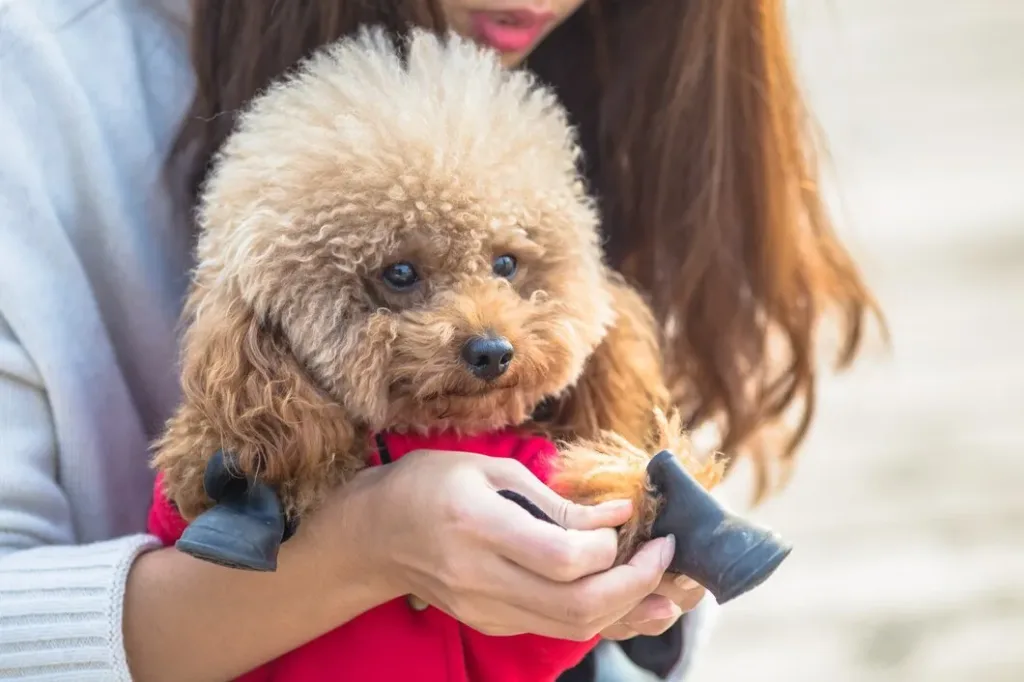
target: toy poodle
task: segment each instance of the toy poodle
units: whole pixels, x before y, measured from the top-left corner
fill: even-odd
[[[197,265],[186,303],[182,361],[183,401],[154,447],[159,492],[188,525],[177,546],[201,558],[247,569],[274,570],[277,547],[329,494],[365,467],[397,457],[389,437],[414,449],[440,435],[455,445],[492,434],[553,444],[540,476],[568,499],[587,504],[620,497],[634,500],[634,517],[620,530],[621,562],[654,535],[677,535],[677,569],[701,580],[722,602],[762,582],[790,551],[778,538],[727,513],[704,491],[718,482],[722,469],[717,459],[693,456],[665,384],[659,327],[642,297],[604,262],[596,204],[581,178],[576,133],[554,93],[523,71],[504,70],[493,55],[458,37],[415,32],[398,47],[380,31],[369,31],[319,52],[253,101],[218,155],[200,199]],[[530,509],[530,501],[509,492],[508,498]],[[722,563],[695,567],[711,557]],[[698,529],[701,513],[710,525]]]

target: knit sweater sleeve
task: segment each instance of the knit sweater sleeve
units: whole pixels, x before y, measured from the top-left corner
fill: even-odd
[[[58,481],[54,435],[46,395],[33,364],[0,317],[0,679],[39,680],[130,680],[122,643],[121,614],[128,569],[139,552],[156,545],[156,539],[146,535],[134,535],[103,542],[78,545],[68,505]]]
[[[91,296],[83,278],[76,273],[62,219],[74,220],[73,202],[55,200],[59,192],[72,196],[74,178],[60,154],[46,154],[42,143],[65,150],[61,129],[51,125],[51,91],[55,91],[64,65],[54,54],[52,41],[36,40],[33,32],[20,23],[42,4],[0,1],[0,163],[0,679],[90,681],[130,680],[122,639],[122,604],[129,567],[139,553],[158,544],[155,538],[142,534],[110,533],[105,541],[82,532],[83,515],[118,518],[99,496],[73,505],[68,486],[83,487],[89,472],[62,464],[74,459],[76,443],[84,452],[86,437],[68,424],[68,393],[54,390],[53,381],[69,372],[48,349],[70,339],[72,348],[84,348],[97,333],[89,321]],[[116,408],[96,366],[81,362],[82,383],[93,383],[94,401],[115,415]]]

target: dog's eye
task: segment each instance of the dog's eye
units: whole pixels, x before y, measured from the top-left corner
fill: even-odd
[[[495,275],[505,278],[511,278],[517,273],[517,262],[514,256],[508,255],[503,255],[496,258],[492,265],[492,269]]]
[[[382,272],[382,278],[392,288],[398,290],[406,290],[412,287],[419,281],[419,277],[415,269],[412,264],[404,261],[388,265]]]

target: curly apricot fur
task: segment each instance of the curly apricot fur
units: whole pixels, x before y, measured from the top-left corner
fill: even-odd
[[[236,454],[240,470],[277,486],[289,514],[301,516],[316,508],[328,492],[364,467],[371,432],[447,428],[470,433],[511,426],[545,430],[564,443],[565,460],[556,481],[569,497],[587,504],[618,496],[637,500],[639,512],[622,535],[625,554],[649,531],[657,503],[647,492],[645,469],[650,453],[668,447],[686,459],[688,450],[676,417],[670,418],[657,327],[644,301],[603,263],[596,210],[578,177],[579,147],[557,98],[525,73],[504,71],[492,54],[454,36],[412,33],[405,62],[380,32],[366,32],[325,49],[253,102],[218,156],[200,203],[198,261],[186,306],[182,364],[183,402],[155,446],[155,466],[164,473],[167,494],[189,521],[210,505],[201,485],[207,460],[218,448]],[[516,352],[508,371],[491,385],[479,380],[463,366],[459,351],[468,338],[485,333],[502,334]],[[381,269],[397,260],[412,263],[420,280],[406,291],[395,291],[382,280]],[[546,397],[557,400],[555,418],[547,424],[530,424],[532,409]],[[513,254],[519,265],[514,277],[502,279],[491,270],[493,258]],[[705,464],[686,460],[708,486],[715,478]]]

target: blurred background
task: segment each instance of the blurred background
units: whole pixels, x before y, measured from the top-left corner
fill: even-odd
[[[1024,678],[1024,0],[790,0],[792,28],[805,90],[830,148],[825,183],[841,233],[858,258],[890,321],[893,343],[889,351],[875,343],[852,372],[823,382],[818,416],[787,492],[753,513],[786,534],[797,549],[768,584],[719,611],[717,628],[694,677],[702,682],[963,682],[1021,682]]]

